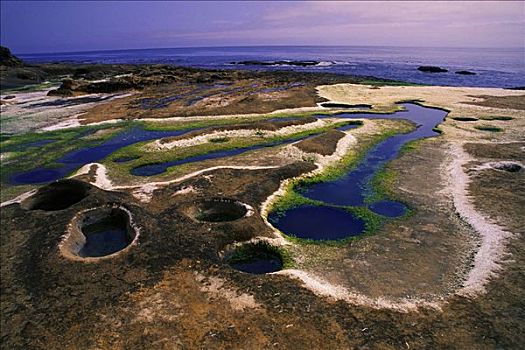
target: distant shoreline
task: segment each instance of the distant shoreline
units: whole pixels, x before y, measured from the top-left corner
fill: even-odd
[[[143,49],[27,54],[20,57],[30,64],[44,63],[117,64],[166,64],[194,68],[228,70],[232,69],[273,71],[290,70],[305,72],[318,72],[367,77],[373,76],[389,80],[404,81],[419,84],[443,86],[490,87],[510,88],[525,85],[525,65],[521,50],[512,48],[498,49],[452,48],[428,48],[348,46],[232,46],[228,47],[204,47]],[[321,62],[314,65],[248,65],[235,63],[252,62]],[[437,66],[449,71],[432,75],[416,70],[421,66]],[[454,74],[463,71],[476,73],[469,75]]]
[[[486,47],[452,47],[412,46],[398,46],[366,45],[231,45],[229,46],[192,46],[170,47],[135,48],[105,49],[93,49],[87,50],[34,52],[30,53],[26,52],[15,52],[13,53],[22,58],[29,56],[36,55],[72,54],[80,54],[106,52],[141,51],[166,50],[177,50],[200,49],[223,49],[260,48],[367,48],[374,49],[385,48],[408,49],[429,49],[452,50],[478,50],[501,51],[518,51],[522,52],[525,48],[523,47],[494,47],[490,48]]]

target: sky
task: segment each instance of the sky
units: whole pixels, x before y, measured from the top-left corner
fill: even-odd
[[[438,47],[525,48],[525,1],[451,1],[447,2],[389,1],[265,1],[171,1],[167,2],[137,1],[1,1],[0,42],[16,53],[39,53],[150,48],[270,45],[341,45]]]

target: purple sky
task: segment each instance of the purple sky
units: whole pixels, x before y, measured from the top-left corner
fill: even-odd
[[[142,48],[261,45],[362,45],[460,47],[525,47],[525,1],[410,2],[258,2],[254,1],[212,2],[138,2],[43,1],[27,2],[1,0],[1,43],[18,53],[56,52]]]

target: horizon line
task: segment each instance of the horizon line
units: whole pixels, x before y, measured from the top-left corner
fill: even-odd
[[[94,49],[82,51],[56,51],[46,52],[18,53],[12,52],[16,55],[33,55],[66,54],[91,53],[96,52],[134,51],[147,50],[183,49],[206,49],[229,48],[252,48],[275,47],[283,48],[286,47],[295,48],[316,47],[366,47],[377,48],[381,47],[386,48],[414,48],[437,49],[468,49],[513,50],[523,50],[525,47],[471,47],[449,46],[418,46],[384,45],[221,45],[216,46],[189,46],[167,47],[130,48],[108,49]]]

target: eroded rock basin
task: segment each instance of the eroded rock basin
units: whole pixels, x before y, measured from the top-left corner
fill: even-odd
[[[80,181],[70,179],[66,180],[58,181],[41,188],[33,195],[21,203],[21,207],[27,210],[33,210],[56,211],[65,209],[79,202],[89,195],[90,185]]]
[[[252,244],[252,243],[241,245],[227,255],[226,260],[230,266],[236,270],[247,273],[256,274],[262,274],[276,272],[283,268],[283,259],[276,247],[261,242]]]
[[[68,227],[68,234],[60,246],[63,255],[69,258],[77,259],[88,258],[97,258],[110,256],[123,250],[131,244],[138,236],[138,230],[133,226],[130,213],[127,209],[117,206],[106,206],[84,211],[76,215]]]

